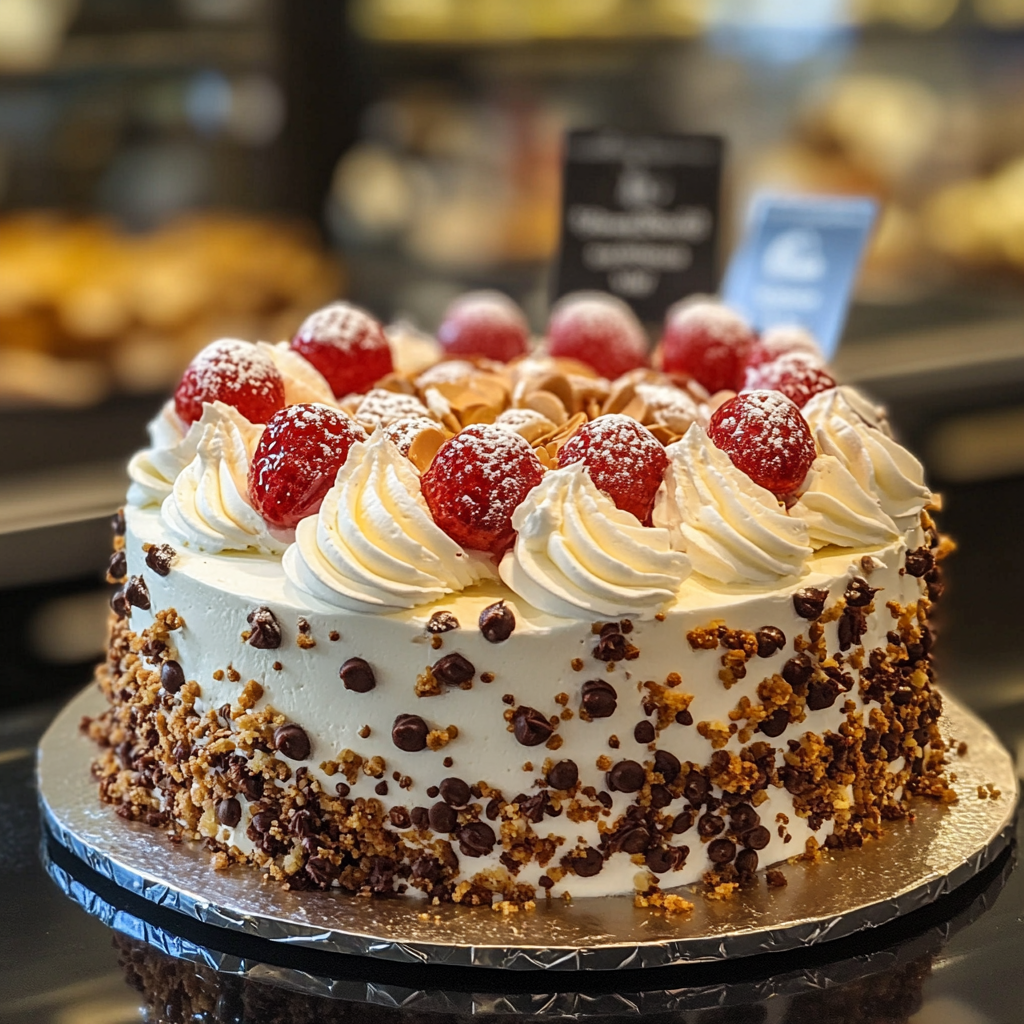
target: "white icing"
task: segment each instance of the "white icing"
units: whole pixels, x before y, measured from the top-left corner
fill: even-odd
[[[830,455],[819,455],[814,461],[805,482],[805,489],[799,500],[789,511],[790,516],[807,522],[811,544],[817,549],[829,545],[844,547],[871,547],[889,543],[899,537],[899,530],[891,517],[884,512],[877,498],[867,492],[839,459]]]
[[[654,522],[671,530],[677,545],[689,555],[694,571],[718,583],[769,583],[802,573],[810,551],[807,524],[788,515],[773,494],[755,483],[734,465],[727,455],[715,447],[699,424],[693,424],[681,440],[665,449],[671,460],[655,509]]]
[[[581,463],[548,472],[514,512],[512,521],[518,535],[513,549],[503,558],[499,574],[512,591],[550,614],[572,618],[597,615],[649,617],[673,597],[690,570],[688,558],[672,550],[668,530],[643,527],[634,516],[617,508],[608,496],[598,490]]]
[[[262,426],[250,423],[229,407],[215,403],[204,407],[204,415],[189,432],[198,428],[194,457],[176,477],[171,491],[161,504],[161,516],[170,534],[182,545],[208,553],[230,550],[278,554],[284,551],[289,539],[286,534],[273,535],[264,520],[248,501],[248,474],[250,462],[263,430]]]
[[[802,412],[810,427],[820,453],[836,457],[852,475],[864,491],[878,498],[881,508],[903,530],[910,527],[931,498],[930,490],[925,486],[923,468],[916,458],[889,435],[884,419],[878,410],[852,388],[843,386],[814,395],[803,407]]]
[[[274,363],[284,382],[286,405],[305,403],[322,403],[333,407],[337,404],[330,385],[320,372],[306,359],[291,348],[289,342],[282,342],[272,345],[259,341],[256,348]]]
[[[283,570],[297,588],[335,606],[358,611],[389,611],[421,605],[495,574],[488,559],[466,551],[436,526],[421,493],[417,471],[382,431],[376,431],[369,441],[354,443],[317,515],[305,518],[296,529],[296,544],[286,553]]]

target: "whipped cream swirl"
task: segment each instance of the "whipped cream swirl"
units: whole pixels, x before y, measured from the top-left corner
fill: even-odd
[[[633,515],[618,509],[609,497],[597,489],[582,463],[547,472],[514,513],[512,521],[518,535],[513,549],[504,556],[499,569],[502,580],[517,594],[542,611],[565,618],[630,615],[648,618],[673,597],[690,571],[689,559],[671,548],[668,530],[643,527]]]
[[[230,407],[215,403],[204,407],[203,417],[191,427],[185,443],[197,432],[194,457],[175,478],[171,492],[161,504],[161,517],[168,531],[185,547],[209,553],[231,550],[278,554],[284,551],[290,538],[284,534],[273,535],[261,516],[251,506],[248,499],[248,473],[250,462],[263,430],[262,426],[251,423]]]
[[[890,436],[886,422],[877,409],[853,388],[842,386],[814,395],[802,409],[820,453],[833,456],[846,468],[865,492],[877,498],[884,513],[893,519],[901,531],[914,525],[921,511],[931,500],[931,493],[924,483],[923,468],[918,460]]]
[[[811,543],[816,550],[829,545],[852,548],[882,546],[898,538],[900,532],[892,518],[884,512],[877,498],[867,492],[839,459],[831,455],[819,455],[812,465],[805,482],[805,489],[799,500],[789,511],[791,516],[802,520],[807,524]]]
[[[297,588],[332,605],[355,611],[393,611],[426,603],[495,575],[493,565],[486,556],[464,550],[434,523],[420,489],[417,471],[380,429],[366,442],[354,443],[317,515],[307,517],[298,524],[295,544],[286,552],[283,563],[286,576]]]
[[[338,405],[332,390],[326,379],[310,362],[291,348],[289,342],[283,341],[273,345],[263,342],[257,342],[257,349],[274,363],[283,380],[285,391],[285,404],[318,403],[334,406]]]
[[[714,446],[701,426],[695,423],[679,441],[665,448],[671,460],[654,512],[654,522],[670,529],[676,545],[686,551],[696,573],[722,584],[744,583],[767,583],[802,573],[806,559],[811,555],[807,523],[788,515],[775,496],[735,467],[727,455]]]
[[[128,471],[131,481],[127,496],[128,504],[138,507],[161,504],[171,492],[175,481],[181,471],[194,459],[200,439],[206,426],[226,421],[232,422],[244,434],[253,430],[257,431],[257,440],[262,428],[253,425],[233,407],[219,401],[205,404],[201,418],[187,427],[178,416],[173,400],[168,400],[159,413],[148,425],[150,447],[139,451],[129,460]]]

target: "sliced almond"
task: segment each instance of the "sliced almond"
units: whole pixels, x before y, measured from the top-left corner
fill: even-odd
[[[549,438],[547,443],[553,443],[560,446],[574,434],[583,424],[587,422],[587,416],[583,413],[578,413],[572,417],[563,425]]]
[[[464,426],[477,423],[492,424],[499,414],[500,410],[490,405],[484,404],[479,404],[466,409],[461,413],[460,418]]]
[[[666,446],[675,442],[683,435],[675,432],[671,429],[663,424],[654,424],[648,427],[650,431],[659,442]]]
[[[568,377],[559,373],[549,373],[534,379],[532,391],[546,391],[556,396],[562,403],[566,410],[574,409],[574,392]]]
[[[547,391],[535,391],[525,396],[521,403],[524,407],[533,409],[546,417],[558,426],[568,419],[568,414],[564,405],[557,396]]]
[[[421,473],[426,472],[441,445],[446,439],[445,433],[438,428],[426,428],[414,438],[408,452],[408,457]]]
[[[641,423],[644,423],[648,417],[648,408],[643,399],[636,395],[620,410],[620,414],[631,417]]]
[[[636,395],[635,382],[620,380],[613,384],[609,393],[602,406],[602,412],[605,414],[620,413]]]
[[[444,425],[453,433],[457,433],[462,429],[462,425],[459,419],[455,414],[449,412],[442,415],[441,420]]]
[[[412,395],[416,395],[416,389],[413,383],[408,378],[401,374],[396,372],[392,372],[380,379],[373,387],[402,394]]]
[[[534,449],[536,455],[544,467],[548,469],[553,469],[557,468],[557,460],[553,459],[552,457],[544,446],[539,446]]]
[[[707,402],[708,413],[712,413],[725,403],[734,397],[736,397],[736,393],[730,390],[722,390],[711,395]]]
[[[595,398],[589,401],[586,407],[586,412],[589,419],[597,419],[602,413],[602,403]]]

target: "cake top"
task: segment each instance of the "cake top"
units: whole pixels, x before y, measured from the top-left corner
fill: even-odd
[[[802,576],[812,551],[830,546],[870,549],[892,542],[915,525],[930,497],[919,462],[892,438],[883,414],[854,389],[837,385],[811,338],[800,328],[774,328],[759,337],[736,313],[713,301],[688,301],[671,308],[653,357],[648,356],[645,333],[627,306],[610,296],[588,293],[563,298],[554,308],[545,338],[530,346],[523,313],[504,295],[490,292],[465,295],[449,308],[436,341],[416,336],[409,345],[363,310],[338,302],[309,316],[291,341],[272,345],[225,339],[211,343],[190,363],[172,399],[150,425],[151,445],[131,459],[129,504],[158,506],[169,534],[189,550],[281,556],[291,585],[345,608],[387,611],[420,605],[488,578],[500,579],[523,600],[556,616],[653,615],[673,599],[692,572],[717,586],[770,586]]]

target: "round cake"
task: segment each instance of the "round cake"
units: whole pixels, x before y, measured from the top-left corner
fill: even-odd
[[[757,337],[729,311],[707,302],[672,311],[652,370],[626,313],[607,297],[583,295],[555,308],[548,339],[530,351],[508,300],[488,295],[459,301],[438,337],[458,339],[451,358],[430,339],[386,332],[365,313],[340,303],[311,316],[290,344],[216,342],[200,353],[151,427],[151,446],[131,459],[128,504],[116,518],[110,651],[97,676],[111,707],[84,727],[103,746],[94,766],[102,797],[121,814],[209,846],[216,868],[246,862],[289,887],[417,897],[513,909],[537,899],[635,893],[638,904],[686,910],[674,887],[699,882],[718,898],[742,884],[786,884],[779,862],[858,845],[907,812],[912,795],[953,799],[944,777],[928,619],[941,589],[938,563],[947,550],[927,511],[934,503],[918,462],[892,438],[883,414],[854,389],[836,385],[805,335],[787,329]]]

